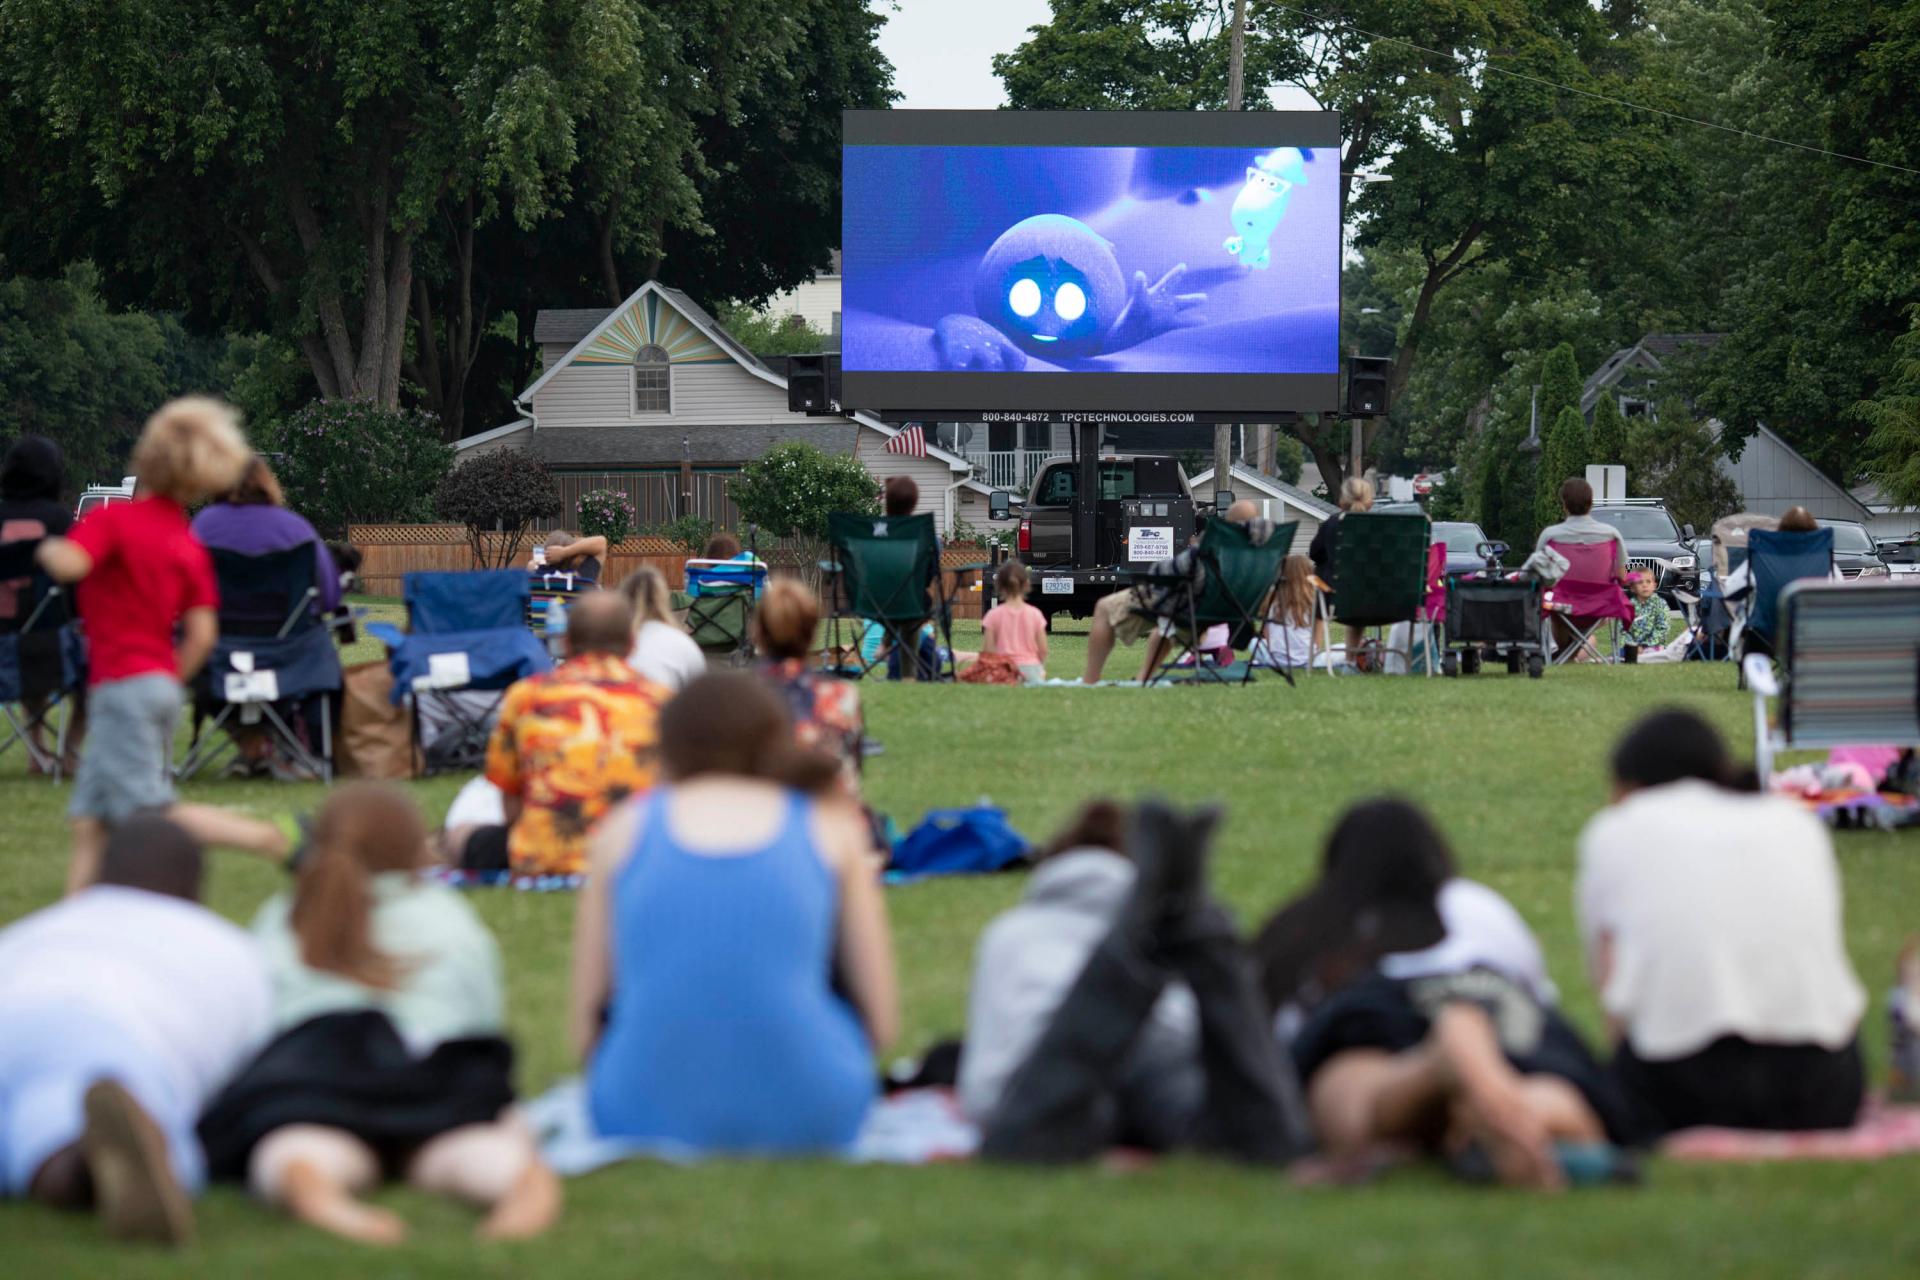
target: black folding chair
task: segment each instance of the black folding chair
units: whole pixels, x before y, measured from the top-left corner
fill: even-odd
[[[240,750],[231,728],[261,726],[299,767],[327,782],[332,778],[332,703],[342,686],[342,669],[330,626],[317,612],[320,597],[313,544],[253,556],[218,548],[210,551],[220,592],[220,636],[205,668],[196,679],[193,726],[187,750],[175,769],[176,777],[186,778]],[[317,747],[289,719],[307,719],[314,727]]]
[[[0,719],[4,719],[8,736],[0,744],[0,755],[19,743],[36,768],[59,781],[70,727],[85,680],[85,651],[72,618],[68,592],[56,584],[38,567],[35,556],[42,539],[34,538],[0,544],[0,587],[13,595],[14,613],[0,633]],[[56,741],[50,752],[40,738],[51,727]],[[67,710],[54,725],[54,714],[63,707]]]
[[[859,657],[858,635],[869,620],[883,628],[903,665],[910,661],[923,678],[952,678],[951,597],[947,589],[946,572],[955,573],[955,592],[966,574],[985,570],[986,564],[969,564],[943,572],[933,518],[930,514],[896,517],[836,513],[829,515],[829,542],[833,559],[821,563],[830,602],[828,652],[841,652],[841,624],[856,623],[855,663],[861,676],[878,663]],[[937,657],[931,672],[919,661],[920,628],[929,620],[936,622],[947,653],[943,669]]]

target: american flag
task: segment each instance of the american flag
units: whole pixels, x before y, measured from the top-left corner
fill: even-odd
[[[921,458],[928,456],[925,436],[922,426],[916,423],[907,426],[889,439],[885,446],[885,452]]]

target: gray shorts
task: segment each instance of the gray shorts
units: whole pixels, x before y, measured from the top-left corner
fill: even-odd
[[[93,685],[87,692],[87,735],[69,807],[70,818],[92,818],[114,825],[140,811],[171,806],[175,799],[171,769],[172,748],[182,709],[182,686],[170,676],[156,673]]]

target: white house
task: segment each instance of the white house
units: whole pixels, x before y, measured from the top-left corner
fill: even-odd
[[[1232,491],[1237,499],[1249,499],[1263,506],[1264,515],[1278,524],[1296,521],[1297,527],[1290,548],[1291,553],[1303,554],[1326,519],[1336,513],[1337,507],[1273,476],[1263,475],[1236,463],[1230,468],[1231,482],[1223,487]],[[1209,467],[1191,478],[1189,483],[1197,499],[1209,502],[1216,489],[1213,468]]]
[[[515,399],[522,418],[457,442],[459,453],[513,446],[531,450],[555,472],[567,508],[560,521],[573,523],[573,504],[589,489],[619,488],[634,500],[640,527],[658,525],[685,513],[705,516],[724,528],[737,526],[737,512],[726,495],[727,478],[780,442],[800,439],[827,451],[855,457],[876,477],[911,474],[920,486],[920,510],[934,514],[944,532],[962,520],[984,527],[989,489],[973,479],[969,461],[928,441],[925,458],[887,452],[887,444],[900,430],[863,414],[812,417],[788,411],[786,378],[741,346],[687,295],[650,281],[613,309],[541,311],[534,326],[543,364],[541,375]]]
[[[831,258],[828,270],[786,292],[774,296],[762,309],[763,314],[776,320],[791,315],[798,315],[817,331],[838,337],[841,329],[842,291],[842,255],[839,249],[831,250]]]

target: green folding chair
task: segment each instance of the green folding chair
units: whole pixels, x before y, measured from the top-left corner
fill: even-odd
[[[1344,514],[1336,529],[1333,572],[1333,620],[1342,625],[1362,628],[1389,627],[1405,621],[1412,629],[1423,625],[1420,615],[1427,591],[1426,570],[1431,533],[1428,518],[1417,513],[1363,513]],[[1427,668],[1431,675],[1433,647],[1429,636]],[[1412,644],[1410,638],[1407,655],[1412,670]]]
[[[1199,590],[1186,592],[1187,607],[1183,616],[1173,616],[1179,649],[1142,683],[1151,683],[1166,677],[1189,651],[1195,653],[1194,677],[1221,683],[1249,683],[1254,671],[1249,658],[1238,680],[1230,680],[1222,671],[1201,661],[1195,647],[1208,629],[1222,624],[1230,628],[1230,646],[1236,650],[1249,647],[1262,635],[1298,522],[1276,525],[1265,542],[1255,544],[1245,527],[1223,520],[1211,520],[1204,526],[1196,552],[1202,573]],[[1292,672],[1284,664],[1276,669],[1292,685]],[[1152,580],[1138,574],[1135,582]]]
[[[948,656],[926,678],[952,677],[951,602],[946,593],[933,517],[929,514],[893,517],[840,513],[828,515],[828,537],[832,559],[821,563],[830,608],[828,653],[843,652],[841,625],[853,623],[855,640],[852,651],[858,655],[858,637],[868,620],[884,628],[904,663],[918,663],[920,628],[930,619],[937,623]],[[878,663],[855,657],[860,676]],[[958,575],[983,569],[985,565],[967,565],[953,571]]]

